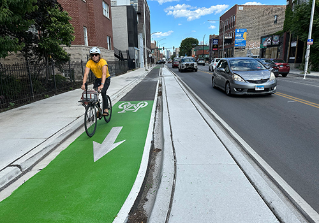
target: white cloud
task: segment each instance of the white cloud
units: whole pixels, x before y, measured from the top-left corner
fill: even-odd
[[[166,32],[159,32],[152,35],[152,38],[156,38],[165,37],[170,35],[175,31],[170,31]]]
[[[180,23],[177,25],[181,26],[183,24]]]
[[[259,2],[247,2],[243,5],[265,5]]]
[[[217,27],[212,25],[208,28],[211,29],[215,29]]]
[[[202,8],[195,7],[189,6],[191,5],[181,4],[183,5],[178,4],[175,6],[171,6],[165,9],[166,14],[174,16],[174,18],[186,17],[188,21],[192,21],[193,20],[198,19],[202,16],[213,14],[221,13],[222,12],[228,8],[228,5],[221,5],[211,6],[210,8],[200,7]]]
[[[169,2],[180,1],[178,0],[154,0],[152,1],[156,1],[161,5],[164,3]]]
[[[191,31],[195,33],[197,31],[193,30]]]

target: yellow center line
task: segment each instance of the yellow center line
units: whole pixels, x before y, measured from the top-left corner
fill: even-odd
[[[282,93],[278,92],[274,94],[291,100],[298,102],[314,107],[319,108],[319,104],[308,101],[298,98]]]

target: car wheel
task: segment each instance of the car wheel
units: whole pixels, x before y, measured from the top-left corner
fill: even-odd
[[[282,74],[283,77],[285,77],[289,74]]]
[[[214,76],[212,76],[212,87],[215,88],[216,88],[216,86]]]
[[[209,71],[211,71],[210,67],[209,66]]]
[[[197,70],[199,69],[195,69],[195,72],[199,71]]]
[[[227,82],[225,87],[225,91],[226,95],[231,96],[231,89],[230,84],[231,83]]]

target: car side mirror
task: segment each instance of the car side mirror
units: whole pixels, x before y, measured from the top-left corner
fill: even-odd
[[[223,72],[225,72],[225,69],[223,68],[218,68],[218,71]]]

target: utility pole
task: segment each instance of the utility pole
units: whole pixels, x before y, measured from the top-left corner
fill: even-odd
[[[313,22],[314,14],[315,4],[315,0],[313,0],[312,4],[312,8],[310,21],[308,37],[308,40],[311,39],[312,31]],[[304,80],[306,77],[307,72],[308,68],[308,64],[310,55],[310,45],[307,43],[306,57],[304,74]]]
[[[204,58],[204,40],[206,33],[203,38],[203,60]]]
[[[148,62],[147,61],[148,57],[146,47],[146,22],[145,24],[146,18],[145,19],[146,15],[146,0],[144,0],[144,33],[145,37],[144,39],[145,43],[144,46],[145,50],[144,48],[145,57],[144,55],[145,61],[145,65],[144,63],[145,69],[146,71],[147,69]]]

